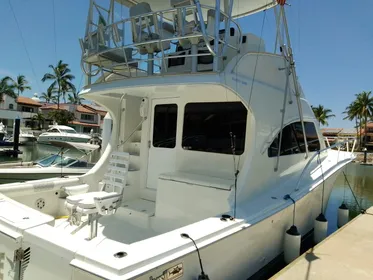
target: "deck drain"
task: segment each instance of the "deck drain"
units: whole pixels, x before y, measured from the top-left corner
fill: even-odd
[[[128,255],[126,254],[128,253],[121,251],[114,254],[115,259],[116,258],[122,258]]]
[[[36,207],[41,210],[42,209],[45,207],[46,203],[44,199],[42,198],[38,198],[40,199],[36,200]]]

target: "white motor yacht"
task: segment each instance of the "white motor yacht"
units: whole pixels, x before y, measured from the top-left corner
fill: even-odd
[[[68,126],[60,125],[55,124],[51,127],[45,132],[39,135],[38,139],[36,140],[40,143],[49,143],[52,141],[58,141],[77,142],[88,143],[88,142],[91,138],[91,136],[89,135],[77,133],[76,130]]]
[[[51,144],[59,148],[60,148],[59,152],[48,155],[36,161],[23,161],[3,163],[0,164],[0,184],[34,180],[65,176],[82,175],[89,171],[95,164],[91,163],[84,159],[91,152],[98,149],[99,145],[94,145],[81,143],[67,142],[52,141]],[[70,149],[79,150],[83,155],[79,157],[74,157],[66,155]]]
[[[352,151],[346,152],[326,147],[317,121],[298,81],[285,19],[285,0],[158,0],[140,1],[134,0],[100,1],[90,0],[85,36],[80,41],[82,49],[82,64],[87,83],[80,95],[107,108],[113,120],[112,137],[98,163],[87,173],[81,176],[43,180],[0,186],[0,256],[2,279],[53,279],[57,280],[110,279],[205,279],[224,280],[247,279],[283,253],[285,232],[291,227],[297,236],[312,233],[315,218],[324,212],[335,180],[343,169],[354,157]],[[264,10],[263,16],[268,16],[271,8],[276,8],[277,38],[274,52],[269,51],[260,37],[242,30],[237,19]],[[129,18],[117,18],[125,8],[129,10]]]
[[[37,141],[37,137],[31,131],[27,131],[21,130],[19,136],[19,143],[23,144],[34,143]]]
[[[1,121],[0,123],[0,141],[3,141],[6,136],[7,136],[7,132],[6,127]]]

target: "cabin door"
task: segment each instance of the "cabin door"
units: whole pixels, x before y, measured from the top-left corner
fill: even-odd
[[[147,188],[156,189],[159,175],[163,173],[175,171],[176,157],[176,140],[178,117],[178,106],[177,104],[178,98],[169,98],[165,99],[153,99],[151,102],[151,121],[149,137],[148,175],[147,182]]]

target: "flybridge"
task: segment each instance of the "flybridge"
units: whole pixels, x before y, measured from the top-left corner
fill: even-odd
[[[276,5],[277,1],[259,0],[255,1],[211,0],[198,1],[180,0],[137,1],[129,0],[111,0],[108,7],[103,7],[92,0],[90,5],[85,36],[80,41],[82,52],[82,67],[87,77],[88,84],[104,82],[112,80],[171,73],[173,74],[192,73],[211,71],[220,72],[239,52],[262,51],[257,45],[264,47],[262,41],[254,35],[244,35],[234,18],[259,11]],[[129,17],[125,18],[122,15],[125,8],[129,8]],[[221,13],[216,13],[217,9]]]

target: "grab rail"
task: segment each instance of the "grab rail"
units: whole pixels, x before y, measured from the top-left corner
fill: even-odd
[[[299,186],[302,178],[305,173],[305,171],[310,165],[313,160],[314,159],[322,153],[326,152],[326,151],[330,150],[335,147],[338,147],[338,153],[337,162],[339,161],[339,157],[340,147],[347,142],[347,140],[345,141],[336,143],[330,146],[325,148],[318,151],[309,159],[307,163],[303,169],[301,174],[297,182],[296,187],[294,191],[298,191],[299,190]],[[350,153],[352,156],[353,152],[355,146],[356,140],[355,138],[353,147]],[[322,162],[320,162],[320,164],[318,166],[322,164]]]
[[[215,10],[215,7],[200,4],[197,0],[194,5],[185,6],[181,8],[173,8],[160,11],[146,13],[117,21],[106,25],[90,23],[89,29],[84,38],[80,39],[82,51],[81,66],[82,70],[87,76],[92,77],[102,73],[105,81],[105,77],[104,72],[108,72],[120,74],[122,69],[133,69],[144,70],[139,62],[146,63],[154,63],[154,61],[159,61],[159,65],[154,66],[166,65],[167,60],[174,57],[166,57],[166,54],[172,54],[175,52],[169,51],[169,47],[165,50],[163,44],[187,39],[202,38],[204,42],[204,47],[207,51],[206,53],[194,54],[188,52],[178,57],[215,56],[222,57],[229,47],[239,53],[240,46],[227,43],[227,34],[222,37],[214,29],[214,34],[210,34],[206,28],[202,10]],[[168,18],[168,13],[172,16],[182,12],[184,14],[188,13],[198,15],[198,19],[194,26],[193,30],[189,34],[185,35],[184,24],[180,25],[169,23],[174,34],[170,36],[165,35],[167,27],[164,27],[164,18]],[[140,53],[140,47],[144,50],[146,45],[151,45],[158,44],[156,53],[160,53],[161,57],[152,57],[150,56],[146,59],[133,59],[132,55],[151,53],[150,52]],[[234,26],[238,33],[239,42],[242,42],[242,30],[238,23],[231,18],[228,14],[220,11],[220,15],[221,19],[226,21],[225,27]],[[151,28],[155,29],[154,33],[160,37],[156,39],[142,40],[141,39],[144,28],[152,34]],[[117,50],[116,56],[121,48],[124,52],[120,54],[120,60],[113,60],[101,57]],[[217,44],[221,44],[222,48],[216,53],[210,44],[210,40],[215,40]],[[133,54],[126,53],[126,49],[131,52],[130,47],[138,52]],[[125,28],[130,26],[125,24],[130,24],[131,30],[127,36]],[[140,36],[140,40],[130,40],[129,37],[136,38],[136,36]],[[134,73],[128,70],[130,78]],[[96,56],[93,63],[91,56]],[[125,40],[129,40],[132,42],[127,44]],[[173,34],[169,30],[168,34]]]

